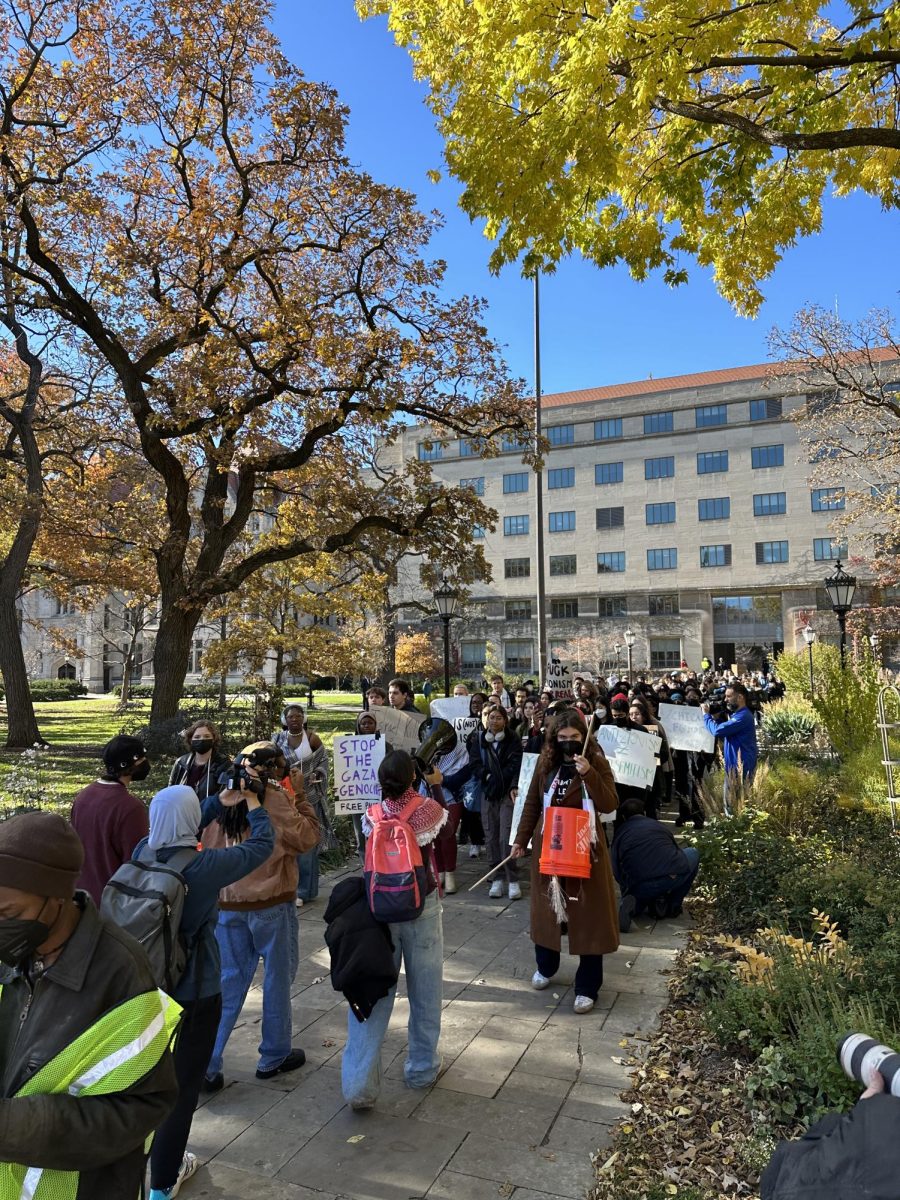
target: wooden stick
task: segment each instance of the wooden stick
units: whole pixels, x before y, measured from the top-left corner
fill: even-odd
[[[592,732],[595,720],[596,714],[592,712],[587,728],[586,735],[582,751],[583,756],[585,754]]]
[[[468,888],[470,892],[486,881],[497,871],[507,863],[511,861],[513,857],[512,853],[490,870],[475,883]]]

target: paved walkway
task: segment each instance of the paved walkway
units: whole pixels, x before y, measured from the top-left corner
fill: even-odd
[[[402,984],[384,1048],[386,1083],[375,1111],[355,1115],[343,1102],[340,1089],[340,1063],[348,1012],[342,996],[331,989],[322,919],[329,889],[343,876],[329,876],[316,903],[301,910],[301,960],[294,997],[295,1043],[306,1049],[307,1065],[300,1071],[264,1084],[254,1079],[261,993],[254,987],[225,1055],[226,1090],[208,1099],[195,1116],[190,1147],[208,1163],[184,1189],[183,1196],[245,1200],[419,1200],[540,1200],[551,1197],[582,1198],[594,1179],[590,1155],[606,1145],[609,1127],[624,1111],[617,1095],[626,1082],[622,1037],[652,1025],[666,994],[665,971],[683,940],[688,919],[653,923],[639,917],[616,955],[605,958],[605,981],[596,1010],[581,1018],[572,1013],[574,960],[566,957],[556,981],[543,993],[529,987],[534,965],[528,930],[528,898],[515,903],[487,900],[487,884],[470,894],[463,889],[485,870],[484,861],[460,860],[460,893],[444,899],[444,1008],[441,1046],[445,1073],[426,1091],[406,1089],[402,1077],[408,1009]]]

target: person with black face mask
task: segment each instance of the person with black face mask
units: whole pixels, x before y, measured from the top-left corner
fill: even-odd
[[[91,898],[74,887],[85,856],[75,829],[58,814],[33,811],[0,822],[0,963],[0,1144],[0,1196],[52,1196],[82,1200],[128,1200],[141,1194],[148,1140],[176,1102],[177,1086],[170,1046],[179,1022],[179,1006],[158,990],[142,946],[100,917]]]
[[[99,906],[103,889],[121,865],[129,861],[138,842],[149,834],[149,824],[147,806],[129,791],[130,784],[146,779],[150,766],[143,744],[138,738],[126,735],[117,735],[106,746],[103,753],[104,775],[76,795],[71,812],[71,821],[84,847],[84,865],[77,885],[90,894],[95,903]]]
[[[221,738],[217,727],[211,721],[199,720],[192,723],[182,734],[188,751],[176,760],[170,773],[169,786],[183,784],[193,789],[202,803],[208,796],[216,795],[220,789],[219,779],[228,768],[229,760],[221,747]]]

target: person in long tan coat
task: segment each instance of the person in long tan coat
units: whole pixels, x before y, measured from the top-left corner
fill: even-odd
[[[575,1013],[586,1013],[594,1007],[603,979],[603,954],[613,953],[619,946],[618,908],[607,843],[598,814],[614,812],[618,802],[612,771],[601,748],[592,736],[585,747],[587,728],[581,712],[569,709],[548,721],[544,746],[531,783],[515,839],[513,854],[517,857],[524,855],[529,839],[533,839],[531,866],[531,938],[534,943],[537,969],[531,983],[538,991],[548,986],[559,967],[562,932],[567,929],[569,952],[580,957],[575,979]],[[551,901],[551,878],[539,873],[545,808],[552,805],[593,809],[596,836],[591,844],[591,871],[589,879],[560,879],[564,913],[557,913]]]

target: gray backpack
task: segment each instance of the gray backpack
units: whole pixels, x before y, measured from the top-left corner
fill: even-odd
[[[137,859],[123,864],[112,877],[102,893],[100,914],[127,932],[142,945],[147,954],[156,983],[170,994],[180,981],[187,964],[189,948],[180,930],[185,898],[188,888],[182,873],[198,854],[195,848],[178,849],[166,863],[159,861],[154,851],[145,846]]]

